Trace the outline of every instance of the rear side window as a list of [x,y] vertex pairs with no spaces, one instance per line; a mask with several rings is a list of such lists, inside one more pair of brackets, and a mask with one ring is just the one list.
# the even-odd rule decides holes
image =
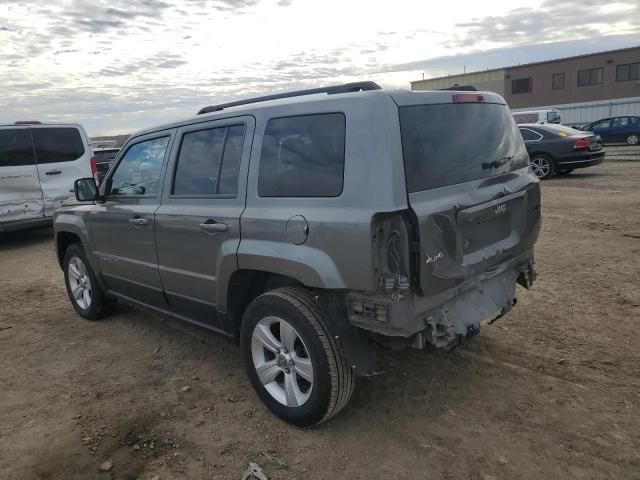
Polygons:
[[444,104],[409,106],[399,108],[400,122],[407,187],[411,193],[480,179],[507,173],[528,166],[528,157],[523,141],[509,109],[505,105],[481,103],[453,104]]
[[543,136],[534,131],[529,129],[523,128],[521,128],[520,131],[524,141],[536,141],[541,139]]
[[79,159],[85,152],[85,150],[82,139],[78,130],[74,128],[31,128],[35,147],[37,162],[41,164],[73,161]]
[[0,129],[0,167],[17,166],[34,165],[35,161],[31,139],[28,129]]
[[270,119],[267,124],[264,137],[259,168],[258,194],[263,197],[335,197],[341,194],[343,187],[345,152],[345,116],[340,113],[331,113]]
[[236,194],[238,185],[238,175],[244,135],[244,125],[215,128],[185,133],[182,140],[176,170],[173,191],[173,195],[197,195]]

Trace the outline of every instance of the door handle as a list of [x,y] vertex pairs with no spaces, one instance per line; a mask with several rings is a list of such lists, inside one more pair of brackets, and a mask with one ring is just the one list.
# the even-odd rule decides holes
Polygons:
[[205,222],[199,224],[200,228],[208,232],[223,232],[228,231],[228,224],[218,222],[212,219],[210,219]]
[[136,216],[136,217],[131,218],[130,217],[129,222],[135,224],[133,225],[137,225],[141,226],[144,225],[148,225],[149,221],[148,219],[139,217],[140,216]]
[[55,175],[63,173],[59,170],[51,170],[44,173],[47,175]]

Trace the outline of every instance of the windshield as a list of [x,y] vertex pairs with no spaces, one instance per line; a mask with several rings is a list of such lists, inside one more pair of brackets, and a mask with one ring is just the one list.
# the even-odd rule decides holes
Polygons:
[[523,141],[509,109],[505,105],[481,103],[453,104],[444,104],[409,106],[399,108],[400,121],[407,187],[410,192],[414,192],[481,179],[506,173],[528,166],[528,157]]

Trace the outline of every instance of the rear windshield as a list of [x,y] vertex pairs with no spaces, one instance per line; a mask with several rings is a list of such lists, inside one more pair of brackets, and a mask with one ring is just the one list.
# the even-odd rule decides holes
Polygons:
[[545,125],[546,129],[551,132],[563,137],[566,136],[572,136],[577,135],[584,136],[586,132],[569,127],[561,125]]
[[84,145],[79,132],[76,128],[59,127],[53,128],[33,128],[31,129],[35,146],[37,163],[41,164],[74,161],[81,157],[85,152]]
[[444,104],[409,106],[399,108],[400,122],[407,187],[410,192],[414,192],[462,183],[507,173],[528,166],[528,157],[523,141],[509,109],[505,105],[480,103],[467,103],[463,104]]
[[111,162],[117,155],[119,151],[119,150],[115,149],[117,150],[112,150],[94,151],[94,155],[96,158],[96,162],[98,163],[102,163]]

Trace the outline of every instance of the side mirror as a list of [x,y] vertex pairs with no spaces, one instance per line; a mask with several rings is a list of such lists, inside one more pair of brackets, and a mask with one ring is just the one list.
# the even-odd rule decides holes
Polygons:
[[90,178],[83,178],[75,180],[74,185],[74,191],[76,200],[82,202],[86,202],[95,201],[98,197],[98,192],[96,184],[94,178],[88,177]]

